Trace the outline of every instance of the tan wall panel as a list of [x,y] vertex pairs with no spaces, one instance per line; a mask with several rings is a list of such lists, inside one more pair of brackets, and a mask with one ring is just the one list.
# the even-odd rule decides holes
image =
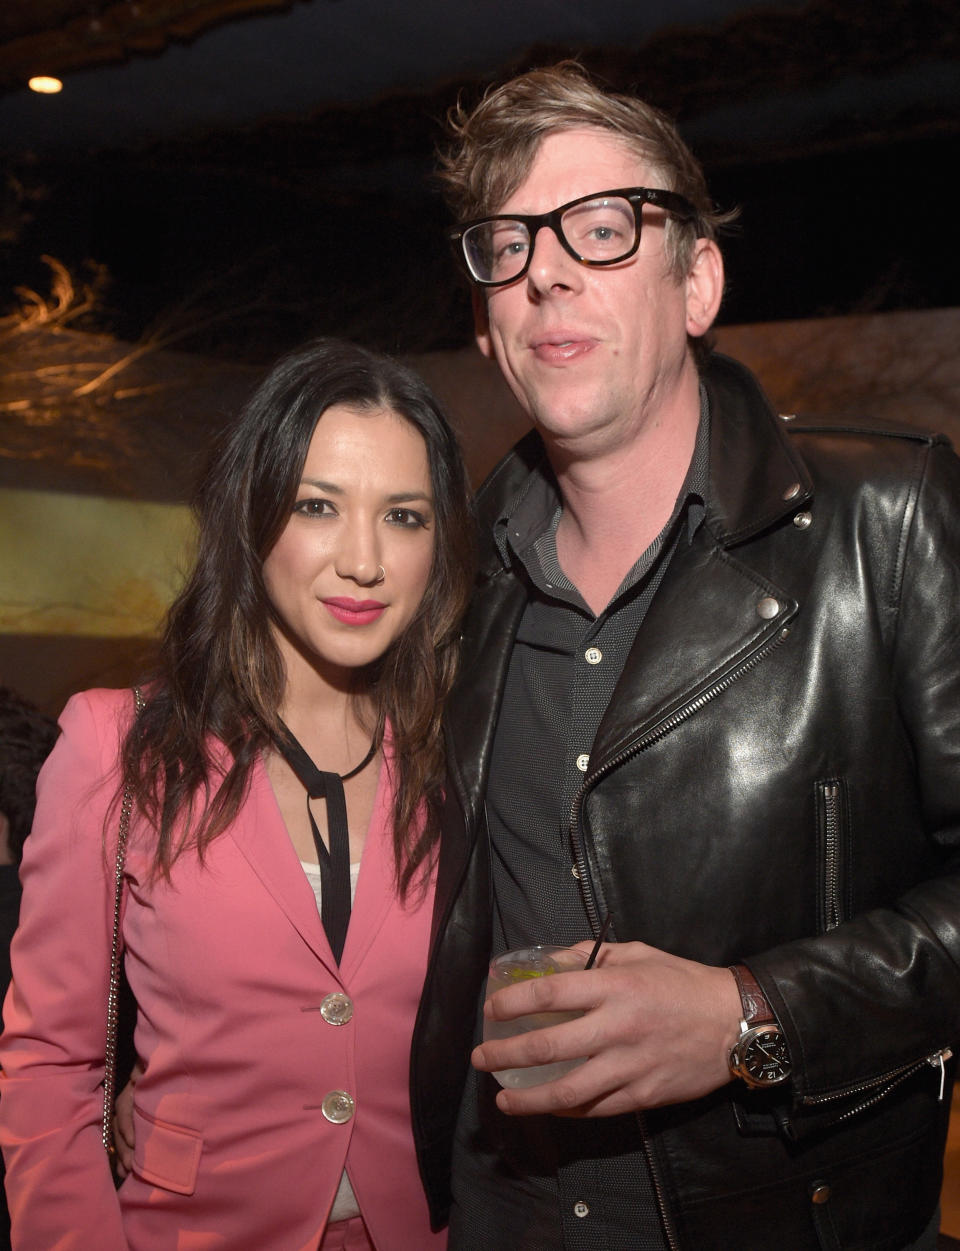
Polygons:
[[0,631],[10,634],[148,637],[154,634],[188,567],[193,547],[193,524],[187,507],[64,493],[0,489]]

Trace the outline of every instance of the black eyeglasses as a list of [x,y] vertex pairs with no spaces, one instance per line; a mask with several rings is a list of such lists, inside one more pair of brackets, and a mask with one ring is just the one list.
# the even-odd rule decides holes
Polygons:
[[460,225],[449,232],[451,242],[472,279],[482,286],[497,286],[515,281],[526,273],[532,259],[537,231],[548,226],[570,256],[587,266],[608,266],[625,260],[636,252],[640,242],[643,204],[649,203],[661,208],[680,220],[695,222],[700,230],[699,214],[691,202],[677,193],[656,188],[634,187],[601,192],[578,198],[547,213],[535,215],[492,215]]

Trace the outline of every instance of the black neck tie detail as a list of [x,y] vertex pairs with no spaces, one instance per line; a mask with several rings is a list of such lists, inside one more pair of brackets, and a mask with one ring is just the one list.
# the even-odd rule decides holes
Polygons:
[[[348,928],[351,908],[349,835],[343,782],[357,775],[372,759],[376,750],[374,741],[361,763],[345,775],[320,770],[285,724],[281,721],[282,736],[276,738],[276,746],[288,763],[307,792],[307,812],[318,858],[321,880],[321,918],[336,961],[340,962]],[[326,803],[329,852],[321,837],[310,807],[310,799],[324,798]]]

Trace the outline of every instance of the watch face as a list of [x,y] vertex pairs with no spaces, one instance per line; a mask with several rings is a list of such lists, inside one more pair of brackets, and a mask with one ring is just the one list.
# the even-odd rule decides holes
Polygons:
[[785,1039],[778,1028],[774,1025],[755,1027],[740,1044],[739,1050],[740,1070],[745,1079],[755,1085],[764,1086],[784,1081],[790,1076],[791,1067]]

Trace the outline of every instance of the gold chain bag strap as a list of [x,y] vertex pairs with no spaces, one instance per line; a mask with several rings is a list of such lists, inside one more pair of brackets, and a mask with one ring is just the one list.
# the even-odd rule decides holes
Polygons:
[[[120,927],[126,845],[133,804],[133,794],[129,783],[124,790],[119,822],[114,885],[114,904],[107,1011],[106,1017],[105,1068],[103,1087],[102,1138],[103,1145],[111,1159],[115,1153],[112,1125],[116,1083],[118,1016],[118,1001],[121,971],[122,947]],[[139,686],[133,689],[136,717],[140,715],[145,704]]]

